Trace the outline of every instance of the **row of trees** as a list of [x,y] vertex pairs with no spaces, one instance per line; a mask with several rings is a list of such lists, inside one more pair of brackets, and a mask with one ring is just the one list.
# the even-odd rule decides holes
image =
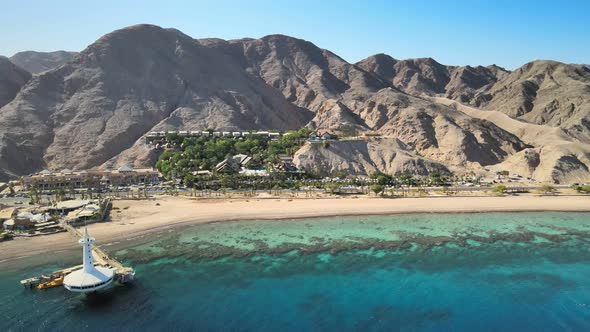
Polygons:
[[[545,194],[551,194],[556,192],[556,188],[550,185],[542,185],[537,189],[538,193]],[[497,185],[493,188],[492,192],[498,194],[504,194],[508,192],[508,189],[506,185],[500,184],[501,185]],[[529,190],[525,191],[528,192],[528,191]],[[521,189],[524,190],[526,189]]]
[[457,180],[452,173],[446,173],[434,171],[425,177],[418,177],[408,172],[398,173],[394,175],[390,175],[379,172],[375,172],[368,177],[379,185],[386,186],[391,186],[398,187],[403,185],[408,186],[450,186],[452,182]]
[[109,192],[104,192],[103,194],[94,192],[90,186],[84,190],[77,190],[72,187],[67,190],[61,188],[52,190],[49,192],[44,193],[36,186],[31,186],[29,189],[28,194],[31,204],[41,204],[45,203],[52,204],[66,200],[79,198],[83,200],[86,199],[101,199],[105,197],[143,198],[147,198],[148,196],[147,187],[141,187],[133,191],[127,191],[121,192],[118,186],[113,186]]
[[303,187],[322,189],[330,193],[340,192],[345,187],[363,188],[367,192],[373,191],[377,194],[384,194],[386,190],[395,189],[402,194],[409,186],[418,191],[427,186],[442,186],[446,188],[450,187],[449,182],[453,175],[434,172],[427,177],[417,177],[409,173],[401,173],[394,175],[389,175],[382,173],[374,173],[368,178],[362,177],[347,177],[345,172],[339,171],[333,171],[330,179],[323,179],[312,170],[304,174],[272,173],[265,177],[253,176],[245,176],[237,174],[218,174],[211,176],[198,176],[188,175],[190,180],[185,179],[185,183],[198,190],[211,190],[234,189],[240,190],[293,189],[297,190]]
[[590,192],[590,185],[583,185],[575,184],[571,187],[579,193],[589,194]]

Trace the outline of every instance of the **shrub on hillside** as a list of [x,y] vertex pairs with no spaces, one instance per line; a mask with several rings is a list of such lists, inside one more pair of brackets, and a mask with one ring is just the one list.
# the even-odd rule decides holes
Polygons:
[[498,194],[502,194],[506,193],[507,189],[508,188],[504,185],[496,185],[498,186],[494,187],[493,192]]

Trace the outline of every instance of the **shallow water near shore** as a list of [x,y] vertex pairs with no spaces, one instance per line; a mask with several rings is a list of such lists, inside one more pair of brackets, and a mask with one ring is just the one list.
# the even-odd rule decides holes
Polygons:
[[73,294],[60,287],[44,291],[22,289],[17,282],[21,279],[78,263],[78,257],[72,253],[20,260],[18,264],[0,264],[0,330],[129,330],[278,331],[351,330],[384,331],[481,331],[514,330],[523,331],[590,330],[590,213],[485,213],[479,214],[426,214],[232,222],[192,226],[144,240],[125,248],[105,248],[136,269],[136,281],[133,285],[117,286],[90,296]]

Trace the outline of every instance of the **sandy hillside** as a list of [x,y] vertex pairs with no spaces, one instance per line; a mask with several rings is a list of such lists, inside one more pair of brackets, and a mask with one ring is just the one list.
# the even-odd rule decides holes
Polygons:
[[503,162],[489,168],[500,170],[506,169],[524,176],[531,176],[539,181],[548,182],[558,181],[563,183],[584,182],[590,180],[590,144],[586,144],[570,136],[563,129],[546,125],[539,125],[516,120],[501,112],[490,110],[481,110],[461,104],[453,100],[435,96],[434,101],[447,105],[451,105],[460,111],[472,117],[483,119],[494,123],[503,129],[515,135],[531,147],[520,152],[508,158]]

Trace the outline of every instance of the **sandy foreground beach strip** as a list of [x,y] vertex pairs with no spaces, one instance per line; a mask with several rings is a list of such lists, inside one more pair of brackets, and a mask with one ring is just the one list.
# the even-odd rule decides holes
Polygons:
[[[574,212],[590,212],[590,196],[548,196],[523,195],[500,197],[435,197],[413,198],[345,198],[299,199],[202,200],[176,197],[166,197],[155,200],[122,200],[114,202],[114,208],[111,213],[112,221],[88,225],[89,232],[96,238],[99,245],[115,242],[122,242],[155,232],[160,232],[175,226],[215,222],[266,219],[281,219],[360,215],[381,215],[405,213],[442,213],[501,212],[561,211]],[[31,238],[18,238],[14,240],[0,243],[0,262],[28,256],[45,255],[78,247],[76,242],[67,232]]]

